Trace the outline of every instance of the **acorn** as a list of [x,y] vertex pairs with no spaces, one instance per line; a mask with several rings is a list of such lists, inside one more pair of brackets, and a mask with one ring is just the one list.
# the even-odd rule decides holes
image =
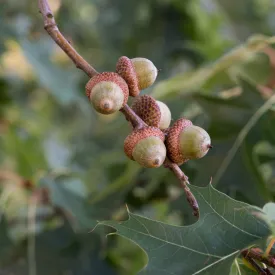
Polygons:
[[152,85],[155,81],[158,73],[157,69],[151,61],[145,58],[136,58],[130,59],[125,56],[119,57],[116,67],[116,71],[127,83],[129,87],[129,94],[134,97],[139,95],[140,91],[147,88]]
[[165,159],[166,155],[166,148],[164,144],[165,135],[160,129],[153,127],[145,127],[141,129],[134,130],[131,134],[127,136],[124,142],[124,151],[127,156],[131,159],[136,161],[142,166],[148,168],[155,168],[160,167],[163,163]]
[[200,127],[193,125],[191,121],[183,118],[181,118],[174,123],[172,127],[170,127],[166,138],[167,154],[171,161],[180,165],[187,161],[191,159],[196,159],[201,158],[206,155],[209,149],[212,148],[211,143],[210,137],[206,131]]
[[137,97],[132,105],[132,108],[139,117],[149,126],[160,128],[162,130],[166,129],[169,127],[171,120],[171,113],[167,105],[160,101],[157,101],[152,97],[148,95],[143,95],[138,97]]
[[119,110],[124,107],[128,100],[129,92],[128,86],[124,79],[116,73],[112,72],[104,72],[99,74],[98,74],[89,80],[89,81],[86,85],[86,94],[89,99],[94,107],[96,111],[102,114],[111,114]]

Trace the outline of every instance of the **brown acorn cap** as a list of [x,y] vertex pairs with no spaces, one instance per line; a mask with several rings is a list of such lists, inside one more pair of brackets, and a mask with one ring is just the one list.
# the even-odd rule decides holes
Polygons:
[[178,119],[168,130],[168,133],[166,139],[167,154],[170,160],[175,163],[180,165],[181,164],[187,161],[189,159],[186,159],[182,156],[180,148],[180,141],[179,136],[184,129],[189,126],[193,123],[189,120],[184,118],[180,118],[182,119]]
[[156,100],[152,97],[148,95],[143,95],[138,97],[137,97],[132,105],[132,108],[137,115],[148,125],[154,127],[159,127],[161,118],[161,113],[159,105],[158,105]]
[[85,90],[86,88],[86,94],[89,99],[91,99],[91,94],[93,89],[98,83],[103,82],[112,82],[118,85],[121,89],[124,95],[123,107],[127,102],[128,101],[129,91],[128,86],[124,79],[116,73],[112,72],[105,72],[98,74],[89,80],[89,81],[86,85]]
[[133,160],[133,158],[132,154],[135,147],[138,142],[145,138],[154,136],[160,138],[163,142],[165,138],[165,137],[164,133],[159,129],[154,127],[145,127],[143,128],[138,130],[134,130],[132,133],[127,136],[124,142],[124,151],[127,156],[131,159]]
[[139,95],[140,92],[138,84],[138,81],[134,66],[133,66],[132,62],[128,57],[124,56],[120,57],[116,65],[116,72],[127,82],[129,89],[129,94],[134,97],[138,95]]

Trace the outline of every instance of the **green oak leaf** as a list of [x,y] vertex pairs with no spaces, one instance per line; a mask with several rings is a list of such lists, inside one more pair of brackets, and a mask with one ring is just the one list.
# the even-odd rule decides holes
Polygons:
[[241,250],[251,245],[265,241],[271,232],[264,220],[260,216],[264,214],[261,209],[254,207],[242,202],[237,201],[218,191],[210,185],[206,187],[189,186],[198,201],[200,209],[200,219],[195,223],[188,226],[176,226],[149,219],[129,212],[129,219],[123,222],[111,221],[104,221],[99,224],[110,226],[116,230],[116,234],[124,237],[132,241],[141,247],[147,254],[149,260],[148,265],[138,274],[147,275],[185,275],[206,274],[210,275],[219,274],[229,274],[233,262]]

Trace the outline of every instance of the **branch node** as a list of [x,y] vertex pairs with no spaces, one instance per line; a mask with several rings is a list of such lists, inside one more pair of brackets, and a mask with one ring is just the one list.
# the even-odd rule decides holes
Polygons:
[[49,12],[49,13],[46,14],[47,18],[52,19],[53,18],[53,14]]
[[54,23],[49,23],[44,25],[44,29],[48,32],[52,31],[50,30],[53,29],[51,30],[55,29],[58,30],[58,28],[56,24]]

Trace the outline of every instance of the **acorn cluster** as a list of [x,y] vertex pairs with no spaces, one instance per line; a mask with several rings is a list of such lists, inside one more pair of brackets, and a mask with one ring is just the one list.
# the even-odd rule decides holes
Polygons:
[[170,128],[171,118],[171,113],[167,105],[161,101],[157,101],[152,97],[148,95],[139,96],[141,90],[145,89],[153,84],[157,78],[158,71],[152,62],[145,58],[137,58],[129,59],[126,55],[119,58],[116,67],[116,72],[104,72],[97,75],[90,79],[86,86],[86,94],[97,112],[104,114],[111,114],[123,108],[127,103],[129,95],[136,98],[131,106],[133,110],[148,126],[139,129],[134,129],[126,138],[124,142],[124,151],[127,156],[141,165],[148,168],[155,168],[161,166],[167,155],[170,160],[179,165],[184,164],[187,160],[202,158],[208,151],[212,147],[210,138],[207,132],[200,127],[193,125],[190,120],[183,118],[178,119]]

